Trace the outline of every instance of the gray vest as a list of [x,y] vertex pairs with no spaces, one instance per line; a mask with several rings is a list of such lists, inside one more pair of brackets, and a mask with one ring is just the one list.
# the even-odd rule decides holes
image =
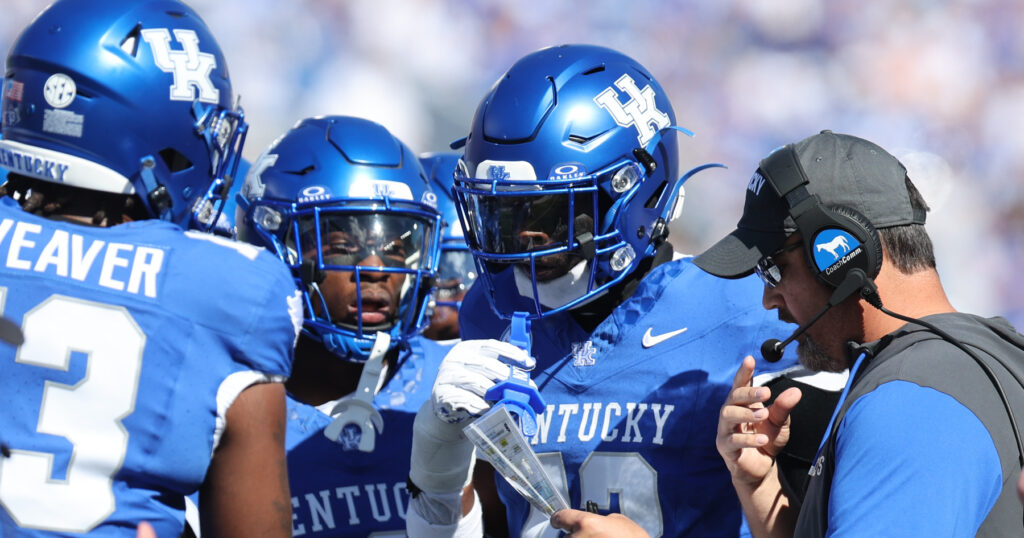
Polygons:
[[[943,342],[940,336],[918,325],[909,324],[875,342],[851,347],[852,358],[864,352],[866,356],[845,400],[841,405],[832,429],[817,461],[812,464],[812,474],[798,518],[795,535],[801,537],[824,536],[827,529],[829,496],[835,465],[836,432],[848,409],[860,397],[889,381],[905,380],[948,394],[975,413],[982,421],[995,443],[1001,462],[1004,482],[1002,492],[978,531],[978,536],[1006,537],[1024,535],[1024,509],[1017,495],[1016,484],[1021,472],[1018,452],[1007,413],[991,381],[973,359],[951,344],[944,346],[942,353],[924,353],[910,346],[922,341],[938,339]],[[986,319],[966,314],[941,314],[923,318],[965,344],[994,372],[1014,412],[1017,428],[1024,433],[1024,338],[1003,318]]]

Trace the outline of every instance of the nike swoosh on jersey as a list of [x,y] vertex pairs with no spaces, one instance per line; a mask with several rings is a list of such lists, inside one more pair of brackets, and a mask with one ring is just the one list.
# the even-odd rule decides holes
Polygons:
[[652,327],[649,327],[643,336],[642,345],[645,348],[649,348],[654,346],[686,331],[686,327],[673,331],[656,336],[652,336]]

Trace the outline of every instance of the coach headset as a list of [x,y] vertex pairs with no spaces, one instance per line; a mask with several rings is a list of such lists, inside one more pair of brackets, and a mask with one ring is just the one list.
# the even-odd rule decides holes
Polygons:
[[[809,182],[792,143],[770,154],[761,164],[761,174],[786,204],[800,234],[806,260],[819,279],[834,291],[825,307],[808,322],[802,325],[783,342],[773,339],[767,341],[761,346],[762,355],[770,362],[778,361],[785,346],[806,330],[831,308],[857,292],[870,304],[889,316],[924,327],[970,356],[984,371],[995,388],[1007,413],[1017,446],[1020,466],[1024,467],[1024,445],[1011,407],[998,379],[988,365],[964,344],[929,322],[896,313],[884,308],[874,283],[882,265],[882,246],[877,230],[861,213],[847,206],[825,206],[805,187]],[[840,237],[845,250],[844,256],[827,255],[816,250],[816,245],[833,242]],[[1003,366],[1023,388],[1024,382],[997,356],[989,354]]]

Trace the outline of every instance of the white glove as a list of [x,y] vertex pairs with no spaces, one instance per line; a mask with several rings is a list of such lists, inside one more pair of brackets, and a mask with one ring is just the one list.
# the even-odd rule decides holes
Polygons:
[[[479,416],[488,410],[492,405],[484,399],[485,393],[498,382],[510,377],[510,365],[528,371],[535,367],[535,360],[524,350],[512,344],[495,340],[467,340],[456,344],[447,354],[441,365],[433,388],[432,397],[435,415],[444,422],[458,424]],[[530,385],[537,388],[531,379]]]
[[490,404],[483,397],[487,390],[510,375],[510,364],[528,371],[534,367],[535,361],[527,352],[511,344],[493,340],[470,340],[458,343],[449,351],[442,363],[435,381],[430,402],[425,402],[415,417],[410,473],[411,481],[424,492],[437,494],[461,491],[470,481],[474,447],[461,431],[470,421],[490,408]]

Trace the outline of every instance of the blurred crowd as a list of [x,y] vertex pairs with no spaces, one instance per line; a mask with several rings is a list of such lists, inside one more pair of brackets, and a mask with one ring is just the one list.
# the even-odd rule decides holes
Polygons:
[[[902,158],[932,207],[928,227],[936,243],[939,269],[956,308],[987,315],[1002,314],[1024,327],[1024,286],[1018,286],[1017,270],[1024,262],[1024,136],[1016,131],[1024,113],[1024,6],[1020,0],[790,0],[786,2],[689,0],[590,1],[585,2],[494,0],[191,0],[221,42],[252,128],[244,155],[251,160],[298,119],[315,114],[363,115],[385,125],[419,152],[445,150],[450,141],[464,136],[480,96],[515,59],[532,50],[560,43],[595,43],[619,49],[647,66],[670,94],[679,124],[697,133],[681,144],[684,166],[718,161],[729,168],[704,171],[687,183],[687,205],[672,229],[672,242],[681,252],[698,253],[734,227],[742,204],[737,186],[745,184],[760,158],[779,145],[825,128],[869,138]],[[4,16],[0,18],[0,46],[5,53],[21,28],[48,2],[44,0],[4,0]]]

